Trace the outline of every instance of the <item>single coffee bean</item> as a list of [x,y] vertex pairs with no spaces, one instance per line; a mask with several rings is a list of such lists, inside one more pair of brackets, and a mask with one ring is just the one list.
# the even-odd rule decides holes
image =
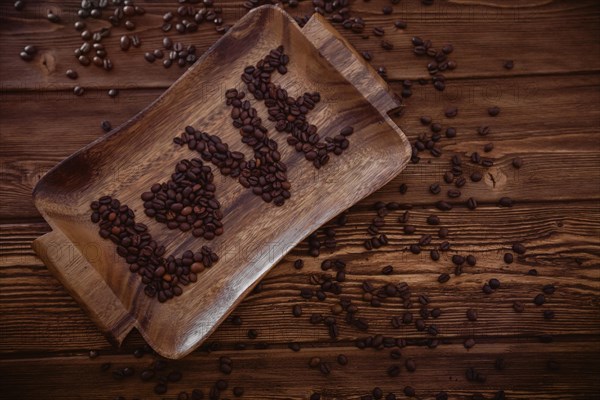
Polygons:
[[513,261],[513,255],[510,253],[505,253],[503,259],[504,257],[504,262],[507,264],[511,264]]
[[389,265],[387,266],[385,266],[382,270],[382,274],[387,275],[391,275],[389,274],[393,273],[393,266]]
[[53,23],[60,23],[61,20],[59,16],[50,10],[48,10],[47,17],[48,20]]
[[481,136],[486,136],[491,133],[491,129],[487,126],[480,126],[479,128],[478,126],[477,133]]
[[84,94],[84,90],[83,88],[79,86],[75,86],[73,90],[73,93],[77,96],[82,96]]
[[439,229],[438,233],[438,237],[442,239],[446,238],[448,236],[449,230],[447,228],[443,227]]
[[470,197],[467,201],[467,206],[470,210],[474,210],[476,209],[478,205],[476,200],[474,198]]
[[452,127],[448,127],[446,130],[445,134],[447,138],[452,138],[456,137],[457,133],[455,128]]
[[108,93],[109,97],[113,97],[112,98],[116,97],[119,93],[118,89],[109,89]]
[[445,110],[445,116],[448,118],[453,118],[457,116],[458,114],[458,108],[454,107],[450,107]]
[[524,246],[520,243],[514,243],[512,247],[512,250],[516,253],[520,255],[521,255],[525,254],[526,250],[525,246]]
[[392,13],[393,11],[392,7],[390,6],[384,6],[382,9],[382,11],[384,15],[388,15]]
[[550,310],[544,310],[543,313],[544,318],[548,320],[552,319],[556,316],[555,315],[554,311]]
[[488,283],[490,287],[494,290],[496,290],[500,288],[500,282],[498,279],[494,278],[491,278]]
[[125,35],[121,36],[121,37],[119,42],[121,50],[126,51],[130,48],[131,42],[129,36]]
[[494,292],[494,291],[490,286],[488,283],[485,283],[482,289],[485,294],[490,294]]
[[512,60],[506,60],[503,65],[505,69],[510,70],[514,67],[514,61]]
[[469,255],[466,257],[466,261],[469,266],[475,266],[477,262],[476,257],[472,255]]
[[488,143],[486,144],[485,144],[483,148],[484,152],[486,152],[487,153],[492,151],[494,147],[493,143]]
[[540,306],[544,304],[545,302],[545,297],[543,294],[539,294],[537,295],[536,295],[533,301],[536,306]]
[[519,157],[515,157],[512,161],[512,164],[514,168],[519,169],[521,168],[523,164],[523,160]]
[[435,203],[436,208],[437,208],[442,211],[449,211],[453,208],[452,207],[449,203],[443,201],[439,201]]
[[512,199],[509,197],[501,197],[499,201],[499,206],[504,207],[512,207],[513,203]]
[[74,80],[78,78],[78,75],[76,71],[71,69],[68,69],[66,72],[66,76],[69,78]]
[[412,225],[405,225],[403,229],[404,233],[407,234],[412,234],[416,232],[416,227]]
[[475,346],[476,343],[474,339],[473,338],[469,338],[465,340],[463,344],[466,350],[470,349]]
[[416,396],[416,391],[413,387],[409,386],[407,386],[403,389],[404,395],[408,397],[412,397]]
[[543,286],[542,290],[545,294],[550,295],[554,294],[556,289],[554,285],[550,284],[548,284]]
[[443,284],[444,283],[448,282],[450,279],[450,275],[446,273],[442,273],[438,278],[438,282]]
[[435,194],[439,194],[441,192],[441,188],[439,184],[437,183],[433,183],[435,184],[431,184],[429,188],[430,192],[435,195]]
[[476,171],[471,174],[470,178],[473,182],[477,182],[481,181],[483,177],[481,173]]
[[110,122],[106,120],[105,120],[101,122],[101,128],[105,131],[103,132],[108,132],[112,130],[112,127]]
[[476,321],[478,317],[478,315],[477,310],[473,309],[468,309],[466,314],[469,321]]
[[25,1],[21,0],[16,0],[14,4],[14,8],[18,11],[22,11],[25,7]]
[[436,250],[431,250],[430,252],[430,256],[433,261],[438,261],[440,258],[440,253]]
[[496,106],[495,106],[488,108],[488,114],[493,117],[496,117],[500,112],[500,108]]
[[407,23],[404,21],[398,20],[394,22],[394,26],[398,29],[406,29],[407,27]]
[[296,317],[300,317],[302,314],[302,307],[299,305],[294,305],[292,311],[293,316]]

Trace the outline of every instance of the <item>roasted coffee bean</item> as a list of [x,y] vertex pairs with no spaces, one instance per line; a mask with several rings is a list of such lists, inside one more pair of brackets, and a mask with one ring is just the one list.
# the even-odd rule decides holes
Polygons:
[[488,114],[493,117],[495,117],[500,114],[500,109],[498,106],[495,106],[488,108]]
[[446,118],[453,118],[457,116],[458,114],[458,108],[454,107],[450,107],[445,110],[445,114]]
[[513,255],[510,253],[505,253],[503,258],[505,263],[507,264],[511,264],[513,261]]
[[430,215],[427,219],[427,223],[430,225],[439,225],[440,221],[440,219],[438,216],[434,215]]
[[463,344],[466,350],[470,349],[475,346],[476,343],[474,339],[472,338],[467,338],[464,342]]
[[402,194],[406,194],[407,190],[408,190],[408,186],[407,185],[403,183],[404,184],[401,184],[399,188],[399,192]]
[[431,184],[429,188],[430,192],[435,195],[435,194],[439,194],[441,192],[441,188],[439,184],[437,183],[433,183],[435,184]]
[[468,309],[466,314],[469,321],[476,321],[478,317],[478,315],[477,310],[473,309]]
[[114,97],[118,96],[119,92],[118,89],[109,89],[108,93],[109,97],[115,98]]
[[496,290],[500,288],[500,282],[498,279],[494,278],[491,278],[488,283],[491,289]]
[[106,120],[105,120],[101,122],[101,128],[102,128],[104,132],[108,132],[112,130],[112,126],[110,122]]
[[257,338],[259,334],[257,330],[253,329],[251,329],[247,331],[247,337],[250,339],[255,339]]
[[446,273],[442,273],[438,278],[438,282],[443,284],[444,283],[448,282],[450,279],[450,275]]
[[82,96],[84,94],[84,90],[83,88],[79,86],[75,86],[73,90],[73,93],[77,96]]
[[393,273],[393,266],[389,265],[387,266],[385,266],[382,270],[382,274],[387,275],[389,275]]
[[14,8],[18,11],[22,11],[25,7],[25,1],[23,0],[16,0],[14,4]]
[[403,391],[406,397],[412,397],[416,396],[416,392],[414,388],[410,386],[405,386],[407,387],[404,387]]
[[68,69],[66,72],[66,76],[69,78],[74,80],[78,78],[78,75],[76,71],[71,69]]
[[544,294],[539,294],[537,295],[536,295],[533,301],[536,306],[540,306],[544,304],[545,302],[545,298]]
[[514,243],[512,246],[512,250],[516,253],[520,255],[522,255],[526,253],[526,249],[525,246],[520,243]]
[[384,6],[382,9],[382,11],[384,15],[388,15],[392,13],[393,11],[392,7],[390,6]]
[[506,60],[503,65],[505,69],[510,70],[514,67],[514,64],[513,60]]
[[381,47],[386,50],[393,50],[394,46],[393,44],[385,40],[382,40],[381,43]]
[[416,232],[416,227],[412,225],[405,225],[403,229],[404,233],[407,234],[412,234]]
[[512,207],[513,203],[513,200],[509,197],[501,197],[499,201],[499,206],[504,207]]
[[543,313],[544,319],[545,319],[549,320],[554,318],[555,316],[555,315],[554,311],[550,310],[544,310]]
[[519,169],[521,168],[523,164],[523,160],[519,157],[515,157],[512,161],[512,164],[514,168]]
[[48,20],[53,23],[60,23],[61,20],[59,16],[52,11],[50,10],[48,10],[47,17]]
[[430,252],[430,256],[433,261],[438,261],[440,259],[440,255],[438,251],[436,250],[431,250]]
[[471,197],[467,200],[467,206],[470,210],[474,210],[476,209],[478,205],[475,199]]
[[436,208],[437,208],[442,211],[449,211],[453,208],[452,207],[449,203],[443,201],[439,201],[435,203]]
[[244,393],[244,389],[241,387],[234,387],[233,389],[233,393],[235,397],[242,397]]
[[438,237],[443,239],[447,237],[448,235],[448,229],[444,227],[443,227],[438,230]]
[[293,316],[296,317],[300,317],[302,314],[302,307],[299,305],[294,305],[292,311]]
[[471,174],[470,178],[473,182],[477,182],[481,181],[483,177],[481,173],[476,171]]
[[485,294],[490,294],[494,292],[494,291],[487,282],[486,284],[485,282],[482,289]]
[[556,289],[554,285],[550,284],[548,284],[543,286],[542,290],[546,295],[550,295],[554,294]]
[[452,138],[456,137],[456,129],[452,127],[448,127],[446,130],[445,134],[447,138]]
[[494,147],[493,143],[489,143],[485,144],[483,148],[484,152],[490,152],[492,151]]

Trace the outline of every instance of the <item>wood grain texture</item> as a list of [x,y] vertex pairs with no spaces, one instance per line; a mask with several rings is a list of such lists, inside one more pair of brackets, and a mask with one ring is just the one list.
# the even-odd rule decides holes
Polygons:
[[[351,2],[351,14],[365,18],[368,34],[374,26],[383,26],[395,50],[383,51],[373,35],[368,40],[342,29],[337,30],[359,51],[370,50],[374,55],[373,67],[386,66],[392,89],[400,93],[399,79],[424,77],[426,60],[412,56],[411,36],[431,38],[436,46],[452,41],[458,69],[448,74],[446,92],[434,92],[430,86],[415,87],[401,118],[393,118],[412,140],[424,129],[417,119],[423,114],[459,129],[458,141],[442,140],[444,154],[439,160],[427,157],[350,210],[348,226],[338,230],[338,251],[315,260],[306,258],[306,244],[300,244],[265,279],[263,292],[249,296],[234,311],[245,320],[241,327],[223,323],[209,339],[226,350],[207,356],[197,351],[183,360],[184,380],[170,391],[168,399],[197,385],[206,391],[221,375],[216,372],[217,357],[232,354],[238,366],[229,384],[246,387],[245,399],[307,399],[313,390],[322,390],[326,399],[355,399],[377,386],[398,392],[408,383],[417,389],[418,398],[431,399],[438,390],[448,390],[451,399],[467,400],[473,392],[483,392],[489,400],[496,389],[505,389],[509,399],[594,399],[598,398],[599,254],[598,198],[600,150],[596,139],[600,122],[599,47],[600,7],[597,1],[536,0],[436,1],[433,7],[422,7],[419,1],[401,1],[388,16],[380,11],[389,1]],[[144,341],[136,331],[129,335],[120,351],[111,347],[91,320],[34,254],[30,242],[50,230],[32,204],[30,193],[40,177],[61,160],[101,136],[100,120],[108,119],[117,127],[156,99],[184,70],[145,63],[142,52],[160,47],[160,15],[178,6],[172,0],[135,1],[147,8],[147,18],[135,19],[144,46],[128,53],[117,50],[118,30],[106,42],[116,68],[110,73],[77,66],[71,51],[81,43],[69,20],[80,2],[75,0],[45,2],[27,1],[27,9],[17,14],[10,1],[0,3],[0,220],[0,366],[1,398],[71,399],[77,397],[112,400],[119,395],[129,398],[159,398],[137,378],[121,383],[98,371],[100,363],[110,361],[115,367],[135,364],[137,371],[151,359],[134,360],[129,354]],[[433,349],[408,347],[402,355],[415,357],[418,367],[416,374],[402,373],[398,380],[387,379],[382,371],[390,362],[387,352],[359,351],[348,340],[359,333],[343,328],[344,341],[331,342],[322,326],[314,331],[303,318],[292,318],[290,310],[310,272],[318,271],[321,258],[337,256],[350,260],[350,283],[362,278],[381,279],[380,268],[391,263],[418,293],[427,292],[444,311],[438,322],[453,344]],[[441,178],[453,154],[467,155],[494,141],[496,189],[488,175],[480,184],[466,184],[462,197],[474,195],[483,206],[473,213],[460,206],[448,213],[439,213],[450,230],[453,250],[477,253],[479,262],[476,269],[442,287],[435,282],[436,274],[449,267],[448,260],[435,264],[423,257],[404,254],[408,242],[395,222],[397,212],[389,216],[386,229],[395,245],[367,253],[362,246],[374,201],[395,201],[412,204],[418,232],[432,230],[423,221],[436,198],[427,193],[427,185]],[[558,317],[547,322],[530,302],[522,315],[504,307],[516,297],[528,302],[544,283],[561,284],[544,309],[553,309]],[[331,360],[342,351],[351,358],[346,369],[334,365],[330,381],[305,366],[315,352]],[[219,37],[210,25],[202,25],[196,34],[168,36],[197,46],[202,53]],[[529,253],[507,269],[497,262],[513,240],[525,240]],[[251,328],[260,330],[258,341],[272,345],[271,350],[232,351],[233,344],[242,341],[255,348],[245,331]],[[475,283],[495,275],[509,287],[485,299]],[[64,77],[64,70],[76,66],[86,93],[83,99],[71,95],[73,82]],[[234,23],[245,13],[239,2],[221,1],[227,23]],[[464,369],[471,364],[489,374],[485,385],[466,383]],[[45,22],[47,6],[61,10],[69,22],[62,27]],[[386,304],[380,309],[362,311],[383,321],[376,329],[389,329],[383,320],[397,311]],[[17,53],[30,42],[41,49],[34,62],[23,63]],[[504,213],[492,206],[501,194],[513,197],[517,205]],[[507,359],[509,367],[504,373],[493,372],[491,364],[497,355]],[[464,310],[473,305],[479,310],[479,321],[465,324]],[[442,111],[451,104],[460,108],[456,120],[444,120]],[[548,358],[560,360],[559,374],[543,370]],[[326,309],[331,300],[306,304],[303,312]],[[490,124],[493,134],[483,139],[474,133],[479,125]],[[485,108],[497,104],[503,108],[499,118],[488,118]],[[304,1],[290,13],[303,16],[311,8],[310,1]],[[285,347],[291,339],[303,343],[303,351],[295,354]],[[541,344],[535,336],[546,332],[555,335],[553,344]],[[460,344],[471,334],[478,342],[468,353]],[[524,167],[517,172],[509,166],[513,156],[523,157]],[[86,355],[89,348],[99,348],[103,356],[91,362]],[[290,264],[298,257],[307,260],[303,271],[295,271]],[[400,32],[392,26],[398,18],[408,21],[408,29]],[[120,96],[111,100],[105,92],[112,87],[121,88]],[[541,273],[536,279],[521,274],[532,267]],[[511,71],[501,67],[507,58],[516,61]],[[408,193],[399,195],[398,185],[408,183]],[[416,336],[410,328],[402,333]]]
[[[585,202],[562,206],[559,210],[551,204],[534,203],[503,210],[485,207],[478,210],[474,220],[470,210],[455,210],[442,217],[442,226],[449,227],[452,250],[437,263],[432,262],[426,252],[418,256],[405,250],[423,234],[434,234],[437,228],[426,224],[425,220],[434,210],[425,208],[411,211],[411,223],[417,227],[416,235],[405,235],[396,220],[398,212],[387,216],[388,225],[384,229],[393,245],[367,253],[361,245],[367,236],[366,229],[373,212],[351,208],[348,226],[337,229],[338,249],[334,254],[326,251],[318,258],[306,258],[306,244],[300,245],[263,279],[263,292],[247,297],[234,312],[245,321],[241,327],[225,323],[208,339],[230,346],[239,341],[251,343],[245,336],[247,329],[257,329],[261,334],[257,340],[284,344],[290,341],[327,343],[329,339],[325,327],[314,328],[307,321],[312,312],[326,313],[335,302],[335,295],[324,302],[307,302],[299,297],[300,288],[313,286],[308,283],[311,274],[319,274],[322,260],[338,256],[348,263],[344,294],[356,301],[363,315],[371,321],[376,332],[416,338],[425,336],[410,326],[396,331],[388,320],[402,311],[397,303],[384,302],[381,308],[369,308],[360,299],[362,292],[358,287],[365,279],[379,283],[407,281],[415,295],[429,294],[432,306],[442,308],[443,314],[437,322],[443,337],[462,338],[469,336],[524,337],[546,333],[557,335],[598,334],[600,327],[599,307],[600,283],[597,272],[600,256],[600,247],[596,239],[600,231],[596,223],[600,216],[596,204]],[[43,223],[35,227],[4,225],[2,240],[3,257],[0,305],[5,337],[0,349],[1,353],[45,351],[72,351],[95,347],[108,348],[108,344],[85,314],[45,270],[28,245],[47,229]],[[454,270],[450,258],[454,254],[475,254],[479,264],[443,286],[436,282],[438,274]],[[555,284],[559,288],[542,309],[533,305],[532,300],[544,284]],[[517,240],[527,246],[527,253],[508,266],[502,262],[503,255]],[[499,278],[505,288],[496,294],[487,297],[481,290],[483,283],[493,277]],[[341,324],[342,340],[353,340],[365,334]],[[480,317],[477,323],[466,323],[465,312],[470,307],[478,308]],[[296,319],[290,315],[293,304],[303,304],[304,317]],[[514,300],[525,302],[526,312],[517,315],[511,308]],[[124,343],[126,350],[142,344],[137,333]],[[542,316],[543,309],[553,309],[557,316],[555,321],[545,321]],[[300,272],[291,266],[297,258],[305,258],[305,266]],[[395,273],[386,277],[379,272],[386,265],[394,265]],[[530,268],[538,269],[539,277],[526,276]],[[45,337],[34,341],[44,331]],[[63,336],[66,329],[71,334]]]
[[[377,111],[366,99],[368,91],[384,91],[383,82],[355,87],[350,73],[348,79],[334,68],[336,54],[321,59],[317,49],[280,8],[262,7],[251,12],[234,27],[155,103],[111,134],[70,157],[46,175],[34,189],[34,204],[56,232],[45,236],[35,243],[35,250],[64,284],[112,337],[119,343],[134,325],[155,350],[165,357],[180,358],[194,349],[209,335],[259,279],[285,254],[317,227],[387,183],[407,165],[410,152],[406,136],[387,118],[386,109]],[[277,80],[286,89],[300,93],[322,90],[325,104],[316,106],[309,121],[318,126],[321,137],[335,136],[343,126],[354,126],[353,145],[345,155],[318,171],[289,145],[278,149],[287,165],[294,196],[282,208],[267,204],[233,180],[214,172],[227,232],[210,243],[220,256],[218,264],[201,275],[199,281],[187,287],[183,295],[163,304],[145,295],[141,278],[132,279],[126,260],[117,256],[114,244],[99,237],[97,228],[89,219],[91,202],[108,194],[138,211],[137,221],[145,221],[154,239],[166,247],[169,255],[200,247],[198,240],[187,232],[170,232],[157,222],[141,215],[139,196],[155,182],[160,182],[179,160],[199,156],[179,149],[171,140],[189,125],[218,136],[234,150],[238,150],[239,131],[227,128],[230,111],[224,103],[224,90],[240,85],[238,75],[229,71],[241,71],[254,60],[259,60],[280,44],[292,55],[288,73]],[[343,186],[351,188],[346,196],[336,195]],[[201,85],[210,85],[214,90],[198,91]],[[170,114],[178,115],[177,119],[164,117]],[[272,122],[266,126],[274,130]]]
[[[352,12],[366,21],[365,33],[372,36],[370,40],[363,40],[360,35],[338,27],[342,35],[352,42],[359,51],[372,50],[374,54],[373,66],[386,66],[390,80],[427,77],[426,61],[413,56],[410,38],[415,35],[430,39],[438,48],[448,42],[466,45],[458,47],[454,56],[460,66],[453,72],[447,74],[448,78],[462,78],[540,74],[561,74],[573,72],[590,72],[600,70],[600,61],[597,56],[600,46],[596,39],[600,31],[600,8],[596,1],[537,1],[527,4],[517,1],[494,0],[483,2],[438,2],[432,7],[424,9],[419,2],[402,2],[394,7],[394,13],[386,17],[381,11],[383,4],[358,2],[352,5]],[[178,68],[165,69],[157,63],[149,66],[143,57],[144,52],[159,48],[164,33],[160,30],[162,16],[167,10],[176,11],[176,3],[165,0],[144,4],[146,15],[135,18],[136,30],[143,42],[142,47],[125,53],[118,48],[119,36],[129,32],[122,28],[114,30],[111,37],[105,40],[110,58],[114,61],[115,69],[108,74],[92,66],[85,68],[80,66],[73,56],[73,50],[81,45],[82,41],[72,26],[79,0],[60,1],[54,0],[37,2],[21,13],[16,12],[9,1],[1,4],[0,63],[3,67],[3,88],[13,90],[70,90],[74,84],[63,75],[66,69],[75,67],[79,71],[83,85],[92,88],[168,87],[183,72]],[[168,36],[196,45],[200,51],[206,51],[219,37],[212,24],[201,24],[198,32],[181,36],[171,32]],[[225,24],[234,24],[245,12],[239,3],[224,1],[218,4],[223,8]],[[40,55],[27,65],[16,56],[27,43],[23,37],[40,47]],[[379,45],[380,39],[370,34],[375,26],[383,27],[386,33],[385,39],[396,45],[392,51],[384,51]],[[48,8],[63,14],[65,24],[53,24],[44,19]],[[294,15],[304,15],[310,12],[311,2],[303,1],[297,9],[285,8]],[[402,31],[394,28],[393,22],[399,19],[408,22],[408,30]],[[515,59],[515,69],[506,71],[501,67],[506,59]],[[94,30],[109,23],[92,23]],[[144,71],[144,81],[139,80],[139,70]]]
[[[416,88],[413,96],[408,100],[404,116],[392,118],[413,141],[421,132],[428,131],[419,122],[420,115],[428,115],[445,126],[455,126],[459,136],[454,140],[443,139],[439,144],[445,154],[440,160],[426,155],[421,163],[408,165],[406,170],[368,200],[397,201],[415,204],[431,204],[436,200],[427,194],[429,184],[442,180],[443,173],[448,169],[450,155],[457,154],[467,158],[474,150],[496,160],[496,166],[490,170],[496,183],[487,174],[483,182],[466,186],[463,190],[465,199],[472,195],[482,202],[495,202],[502,195],[510,196],[517,201],[598,199],[599,195],[596,189],[600,183],[600,172],[597,167],[600,155],[595,139],[600,125],[600,110],[594,105],[600,102],[600,77],[596,75],[583,75],[560,79],[549,79],[545,77],[526,77],[509,79],[467,80],[451,84],[442,96],[430,87]],[[117,127],[158,97],[161,92],[149,90],[131,90],[123,92],[114,100],[101,91],[88,93],[89,101],[81,101],[70,93],[56,92],[36,93],[11,93],[0,96],[0,117],[2,168],[0,179],[0,220],[40,217],[31,199],[31,191],[42,175],[63,159],[101,135],[100,121],[108,119]],[[443,112],[450,103],[459,108],[459,117],[455,120],[444,119]],[[486,108],[498,104],[503,110],[497,118],[487,117]],[[477,136],[476,127],[489,124],[493,133],[487,137]],[[517,171],[509,164],[516,155],[524,159],[524,167]],[[59,109],[72,109],[57,124],[54,105]],[[405,182],[410,188],[404,196],[398,197],[398,185]],[[495,148],[491,153],[483,154],[483,145],[495,142]],[[392,84],[391,89],[399,93],[402,85]],[[563,179],[564,169],[570,169],[569,178]],[[467,172],[473,169],[465,158]],[[61,141],[51,140],[59,136]]]
[[[444,345],[433,351],[422,347],[408,347],[401,350],[403,358],[395,362],[388,357],[389,350],[359,350],[355,348],[305,348],[296,354],[288,349],[250,350],[240,352],[222,351],[205,354],[196,353],[170,364],[167,373],[176,368],[183,372],[183,380],[171,385],[168,398],[174,398],[180,392],[200,388],[206,394],[218,379],[228,380],[229,388],[221,395],[230,397],[233,386],[244,386],[244,399],[286,399],[293,400],[308,399],[313,392],[321,392],[323,400],[344,399],[357,400],[378,385],[385,393],[394,392],[401,398],[404,387],[409,385],[415,388],[418,398],[431,399],[440,391],[448,391],[452,400],[469,398],[473,393],[483,393],[489,400],[499,390],[505,390],[508,399],[570,399],[587,400],[595,398],[600,386],[595,378],[600,371],[598,341],[583,343],[568,340],[545,344],[532,341],[508,342],[496,341],[484,342],[467,351],[459,344]],[[152,393],[153,383],[141,381],[138,376],[116,381],[109,372],[100,373],[100,363],[111,361],[114,368],[131,366],[138,372],[150,365],[152,360],[147,356],[137,360],[132,355],[103,356],[91,361],[86,355],[76,355],[69,357],[29,358],[0,361],[0,370],[4,379],[12,383],[2,391],[8,399],[33,398],[72,399],[72,392],[84,397],[107,400],[129,393],[131,397],[158,398]],[[309,359],[315,356],[331,364],[332,373],[327,378],[308,366]],[[217,358],[222,355],[232,357],[234,369],[230,376],[219,373]],[[487,375],[486,383],[469,383],[464,373],[469,366]],[[399,377],[389,378],[385,371],[392,364],[402,365],[402,371]],[[418,367],[414,373],[407,372],[403,365],[407,357],[415,359]],[[493,369],[494,362],[497,357],[505,358],[506,368],[502,373]],[[341,352],[349,358],[349,364],[343,367],[336,364],[335,359]],[[557,372],[548,371],[546,365],[549,360],[557,362],[560,368]],[[74,380],[75,376],[87,378]]]

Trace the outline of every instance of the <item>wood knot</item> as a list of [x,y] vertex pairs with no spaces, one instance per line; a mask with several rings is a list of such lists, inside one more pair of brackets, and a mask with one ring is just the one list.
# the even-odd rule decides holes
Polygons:
[[52,74],[56,69],[56,60],[53,53],[49,52],[44,52],[43,54],[42,52],[41,60],[44,72],[48,75]]
[[507,177],[499,168],[493,167],[488,169],[485,175],[484,180],[485,184],[489,187],[496,189],[500,189],[505,186],[507,182]]

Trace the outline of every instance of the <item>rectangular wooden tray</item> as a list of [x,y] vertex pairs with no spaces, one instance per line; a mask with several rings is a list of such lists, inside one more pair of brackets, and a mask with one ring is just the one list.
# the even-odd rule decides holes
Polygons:
[[[34,242],[34,249],[110,340],[119,344],[134,326],[158,353],[169,358],[180,358],[199,346],[252,288],[285,254],[319,226],[387,183],[404,168],[410,157],[410,147],[405,136],[389,117],[388,112],[399,106],[382,79],[344,40],[330,24],[316,13],[302,30],[280,7],[264,6],[249,12],[156,101],[125,124],[66,159],[44,176],[34,190],[34,202],[53,230]],[[278,141],[283,160],[287,164],[292,196],[282,208],[266,203],[230,178],[221,176],[217,168],[212,166],[224,217],[225,233],[210,242],[195,238],[188,232],[173,231],[145,216],[140,194],[148,190],[152,183],[167,181],[177,161],[198,157],[198,153],[175,145],[172,140],[188,125],[219,136],[234,149],[249,154],[229,116],[230,108],[224,102],[225,89],[242,86],[240,76],[245,66],[254,64],[279,45],[283,45],[290,58],[288,73],[273,79],[297,96],[307,91],[320,91],[322,100],[310,114],[310,122],[318,126],[321,137],[334,136],[345,126],[353,125],[355,132],[350,138],[350,148],[318,171],[287,143],[284,135],[275,131],[262,103],[253,101],[272,138]],[[111,241],[100,238],[97,225],[90,221],[90,202],[104,195],[115,196],[135,210],[137,221],[145,223],[156,240],[167,247],[167,254],[179,255],[188,248],[197,252],[204,243],[216,250],[221,258],[215,266],[199,274],[198,281],[186,286],[182,295],[163,303],[145,296],[140,277],[131,273]]]

